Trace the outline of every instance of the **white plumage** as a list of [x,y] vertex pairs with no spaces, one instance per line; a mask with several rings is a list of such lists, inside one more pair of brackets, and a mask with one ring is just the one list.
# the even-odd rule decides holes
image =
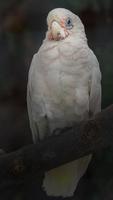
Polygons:
[[[31,65],[29,73],[27,93],[27,100],[30,123],[34,142],[41,140],[48,136],[49,132],[51,135],[54,129],[62,127],[71,126],[76,121],[81,121],[90,117],[97,113],[101,110],[101,75],[98,62],[94,54],[88,46],[83,24],[82,23],[78,16],[65,9],[59,8],[60,9],[55,9],[50,12],[47,19],[48,25],[48,30],[44,41],[38,52],[34,56]],[[91,159],[91,155],[89,155],[51,170],[46,173],[43,183],[43,189],[46,191],[47,195],[54,196],[61,196],[63,197],[72,196],[81,177],[85,172]]]

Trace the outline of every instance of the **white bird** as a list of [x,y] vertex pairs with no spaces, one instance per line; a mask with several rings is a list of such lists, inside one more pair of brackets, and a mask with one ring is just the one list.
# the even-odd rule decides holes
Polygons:
[[[85,120],[101,111],[101,73],[99,68],[99,64],[96,57],[92,51],[88,46],[84,27],[79,17],[67,9],[61,8],[57,8],[49,12],[47,19],[48,28],[45,39],[38,52],[34,56],[30,68],[28,81],[27,96],[28,111],[33,139],[35,143],[39,140],[42,140],[52,134],[55,129],[73,125],[74,122]],[[57,196],[68,197],[73,195],[79,181],[85,172],[91,159],[91,155],[89,155],[51,170],[45,173],[45,177],[43,181],[43,188],[48,196]]]

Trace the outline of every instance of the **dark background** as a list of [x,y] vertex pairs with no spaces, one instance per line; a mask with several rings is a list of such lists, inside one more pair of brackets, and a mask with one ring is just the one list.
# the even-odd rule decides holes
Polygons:
[[[50,0],[22,0],[5,0],[0,2],[0,148],[3,148],[7,152],[17,149],[32,142],[31,134],[29,126],[26,103],[26,91],[28,71],[33,54],[37,51],[44,38],[46,29],[46,16],[51,9],[58,7],[64,7],[78,14],[84,23],[89,45],[93,50],[98,58],[102,74],[102,108],[105,108],[113,102],[113,33],[113,0]],[[83,200],[113,200],[113,148],[110,147],[95,153],[87,173],[81,181],[78,187],[76,199]]]

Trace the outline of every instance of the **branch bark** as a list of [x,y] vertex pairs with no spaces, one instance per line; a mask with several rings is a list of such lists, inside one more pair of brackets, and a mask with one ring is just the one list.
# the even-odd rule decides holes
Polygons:
[[59,131],[60,134],[52,136],[42,141],[37,144],[32,144],[22,148],[17,151],[8,154],[4,154],[0,156],[0,181],[8,179],[12,179],[19,178],[20,181],[24,177],[30,174],[32,175],[44,171],[51,169],[65,163],[79,158],[94,152],[101,148],[103,148],[113,144],[113,104],[107,108],[97,115],[92,119],[76,124],[72,127],[68,127],[63,129]]

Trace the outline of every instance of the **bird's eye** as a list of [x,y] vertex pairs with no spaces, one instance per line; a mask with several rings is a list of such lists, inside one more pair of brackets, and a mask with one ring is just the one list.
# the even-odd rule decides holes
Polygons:
[[67,18],[66,22],[66,26],[68,29],[72,29],[73,27],[72,19],[71,18]]

